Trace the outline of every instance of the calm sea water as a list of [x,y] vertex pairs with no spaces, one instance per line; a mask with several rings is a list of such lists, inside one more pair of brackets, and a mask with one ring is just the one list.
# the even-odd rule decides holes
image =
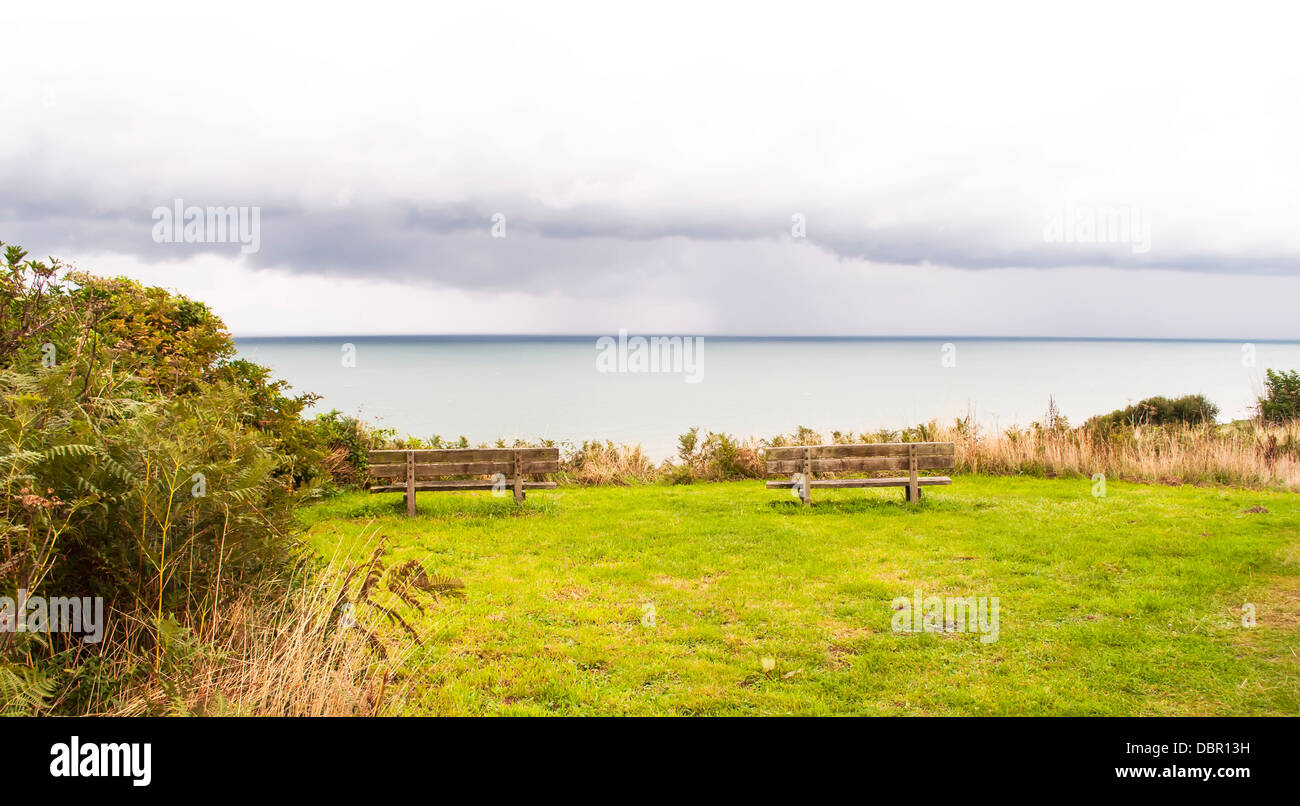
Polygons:
[[[1241,342],[945,339],[763,339],[705,338],[700,383],[688,383],[685,374],[598,372],[596,338],[438,337],[238,338],[241,356],[268,366],[298,389],[324,395],[316,410],[338,409],[407,435],[465,437],[476,444],[501,438],[602,439],[641,444],[654,459],[674,454],[677,435],[694,425],[744,436],[769,436],[805,425],[824,431],[895,429],[934,419],[948,421],[972,411],[984,425],[1004,427],[1041,418],[1052,396],[1061,412],[1075,422],[1153,395],[1205,394],[1222,408],[1221,421],[1246,415],[1262,387],[1263,368],[1300,368],[1300,342],[1258,343],[1246,348]],[[354,348],[355,366],[345,366],[346,344]],[[1254,349],[1254,366],[1243,360],[1243,350]]]

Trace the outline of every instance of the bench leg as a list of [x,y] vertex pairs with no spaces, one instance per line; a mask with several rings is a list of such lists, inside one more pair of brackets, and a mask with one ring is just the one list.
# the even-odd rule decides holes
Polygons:
[[909,476],[907,488],[907,500],[910,502],[919,502],[921,495],[918,477],[918,470],[917,449],[915,444],[908,444],[909,456]]
[[514,465],[510,469],[514,471],[515,481],[515,504],[522,504],[524,501],[524,452],[515,447],[515,458]]
[[811,482],[812,478],[811,455],[811,447],[804,447],[803,468],[801,488],[801,498],[803,506],[810,506],[811,500]]
[[922,496],[922,488],[918,485],[915,489],[915,498],[913,498],[913,489],[910,483],[908,485],[904,486],[905,500],[909,502],[915,501],[919,502]]
[[414,451],[407,451],[407,458],[406,489],[405,499],[407,514],[408,517],[414,517],[416,513],[415,469],[414,466]]
[[512,469],[513,477],[513,488],[514,500],[516,504],[522,503],[525,499],[523,471],[523,459],[521,450],[516,448],[514,453]]

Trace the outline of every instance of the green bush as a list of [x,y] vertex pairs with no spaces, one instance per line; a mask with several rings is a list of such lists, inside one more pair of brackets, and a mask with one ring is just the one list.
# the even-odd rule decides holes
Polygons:
[[1269,368],[1266,372],[1266,392],[1264,397],[1258,399],[1258,408],[1260,417],[1267,422],[1286,422],[1300,418],[1300,371],[1276,371]]
[[[312,396],[294,396],[263,367],[236,359],[233,341],[218,318],[203,304],[131,281],[67,272],[61,264],[29,261],[21,249],[9,245],[0,275],[0,482],[5,496],[0,514],[0,593],[11,596],[21,589],[30,595],[103,597],[110,618],[104,642],[93,645],[67,634],[0,632],[0,712],[82,713],[103,708],[120,688],[145,677],[167,675],[162,659],[168,631],[199,635],[227,600],[243,591],[281,591],[300,549],[292,505],[331,476],[328,459],[339,445],[355,457],[357,425],[335,417],[311,424],[301,417]],[[116,669],[110,679],[95,670]]]
[[389,440],[393,432],[386,430],[372,429],[357,418],[345,415],[335,409],[315,416],[310,422],[314,443],[327,454],[323,461],[334,486],[340,488],[354,488],[364,484],[369,466],[369,451]]
[[247,393],[228,385],[203,385],[194,394],[167,400],[97,399],[74,405],[61,373],[27,374],[2,371],[0,381],[0,473],[4,473],[6,498],[3,521],[7,551],[3,583],[33,592],[44,587],[63,595],[104,596],[110,606],[125,611],[144,601],[156,612],[205,611],[214,603],[204,600],[216,586],[218,570],[231,587],[287,560],[293,550],[292,489],[275,475],[276,458],[271,437],[241,424]]
[[1157,426],[1178,424],[1191,426],[1214,423],[1219,413],[1218,407],[1202,395],[1188,395],[1173,399],[1160,396],[1149,398],[1109,414],[1096,416],[1088,420],[1086,424],[1090,430],[1104,431],[1137,426]]
[[678,461],[666,463],[662,473],[664,479],[673,484],[689,483],[695,479],[721,480],[763,478],[765,474],[765,464],[753,444],[743,443],[728,433],[709,432],[701,438],[698,426],[678,436]]

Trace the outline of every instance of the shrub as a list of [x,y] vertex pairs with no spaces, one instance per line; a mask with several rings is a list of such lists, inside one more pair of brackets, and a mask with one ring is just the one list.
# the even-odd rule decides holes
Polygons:
[[[248,402],[246,392],[226,384],[200,386],[193,394],[169,399],[100,398],[78,401],[60,371],[33,373],[0,372],[0,463],[5,501],[0,523],[4,555],[0,565],[0,588],[37,594],[104,597],[107,613],[134,614],[158,628],[169,618],[196,625],[211,619],[223,590],[228,596],[285,568],[297,549],[291,512],[293,490],[274,474],[277,462],[272,438],[240,423]],[[70,660],[89,651],[76,637],[55,634],[47,637],[13,635],[0,647],[16,654],[42,656],[56,669],[76,667]],[[73,689],[82,683],[76,674],[64,677],[64,697],[78,699]]]
[[267,435],[273,440],[276,458],[275,474],[289,482],[296,488],[330,481],[333,475],[326,463],[333,446],[322,442],[322,434],[303,418],[303,411],[320,397],[312,394],[289,395],[287,382],[273,378],[269,369],[242,359],[224,359],[202,374],[209,379],[229,384],[245,393],[246,405],[239,418],[242,423]]
[[1150,425],[1159,426],[1176,424],[1190,426],[1214,424],[1219,412],[1219,408],[1202,395],[1189,395],[1172,399],[1160,396],[1149,398],[1109,414],[1095,416],[1087,421],[1086,426],[1091,430],[1104,431],[1114,429]]
[[1300,419],[1300,371],[1276,371],[1269,368],[1266,372],[1266,395],[1258,399],[1258,409],[1260,417],[1266,422],[1279,423]]
[[131,378],[158,395],[192,394],[201,382],[217,380],[224,363],[235,355],[235,345],[223,323],[206,305],[157,287],[148,287],[128,278],[102,278],[81,271],[67,275],[65,309],[82,313],[80,317],[65,317],[51,339],[63,354],[78,357],[90,352],[89,370],[97,366],[111,366],[117,378]]
[[110,618],[104,642],[91,645],[67,633],[0,633],[0,712],[100,712],[130,690],[156,689],[197,668],[213,623],[227,601],[281,603],[301,553],[292,506],[332,476],[328,460],[340,446],[353,458],[365,430],[336,416],[321,423],[304,422],[301,412],[316,398],[293,394],[264,367],[234,358],[234,343],[219,319],[203,304],[125,279],[106,279],[27,259],[21,248],[8,246],[0,276],[0,416],[0,593],[103,597]]
[[764,462],[759,453],[759,444],[751,440],[742,442],[729,434],[709,431],[702,439],[699,434],[699,427],[694,427],[678,437],[678,462],[665,462],[659,473],[659,477],[676,484],[689,483],[697,479],[722,480],[752,478],[762,478],[766,472]]
[[315,442],[329,453],[323,464],[334,485],[346,488],[355,487],[364,483],[369,466],[368,453],[375,445],[377,438],[382,440],[384,433],[373,431],[355,417],[345,416],[336,409],[317,415],[310,423]]

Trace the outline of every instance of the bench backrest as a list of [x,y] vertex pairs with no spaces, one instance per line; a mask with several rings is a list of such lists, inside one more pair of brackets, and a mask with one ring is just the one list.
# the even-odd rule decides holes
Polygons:
[[386,450],[369,451],[369,476],[378,479],[407,479],[408,463],[413,467],[415,479],[432,479],[449,476],[470,475],[493,475],[499,473],[509,477],[520,475],[552,473],[559,471],[559,449],[555,447],[543,448],[506,448]]
[[914,442],[910,443],[873,443],[806,446],[768,447],[765,452],[767,475],[788,475],[805,472],[833,472],[910,470],[911,457],[914,450],[917,470],[951,469],[955,467],[955,445],[949,442]]

